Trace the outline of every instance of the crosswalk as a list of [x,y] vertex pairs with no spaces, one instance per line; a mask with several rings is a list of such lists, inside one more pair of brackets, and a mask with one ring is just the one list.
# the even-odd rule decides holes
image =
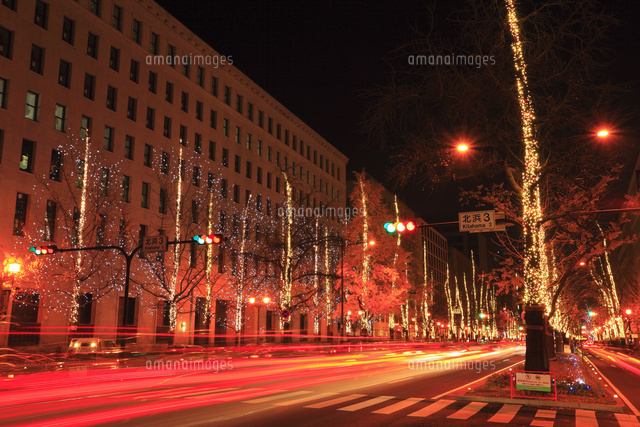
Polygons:
[[401,398],[394,396],[370,396],[359,394],[338,395],[338,393],[317,393],[306,390],[279,393],[247,400],[243,403],[256,404],[267,404],[276,407],[293,407],[297,406],[306,410],[332,410],[346,412],[368,411],[372,414],[405,416],[414,419],[434,418],[456,420],[465,420],[470,423],[513,424],[547,427],[570,424],[585,427],[607,426],[640,427],[640,423],[637,417],[633,415],[581,409],[541,409],[514,404],[459,401],[452,399],[431,400],[419,397]]

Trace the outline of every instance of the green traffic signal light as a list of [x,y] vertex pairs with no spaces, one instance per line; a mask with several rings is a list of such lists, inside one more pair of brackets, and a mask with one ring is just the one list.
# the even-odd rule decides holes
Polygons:
[[42,246],[32,247],[31,246],[30,251],[34,252],[37,255],[51,255],[55,254],[58,250],[57,246],[53,245],[49,245],[51,246]]
[[193,237],[193,240],[197,242],[199,245],[210,244],[220,244],[222,241],[222,235],[220,234],[211,234],[209,235],[197,235]]
[[401,233],[405,231],[412,232],[417,228],[415,222],[411,221],[404,221],[406,222],[385,223],[383,226],[387,233],[391,234],[397,231],[397,232]]

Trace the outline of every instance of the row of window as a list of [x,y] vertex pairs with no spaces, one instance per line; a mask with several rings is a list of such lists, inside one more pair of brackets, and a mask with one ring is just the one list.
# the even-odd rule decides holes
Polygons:
[[[340,180],[340,171],[329,159],[324,159],[321,153],[318,159],[317,150],[313,150],[313,162],[327,173]],[[33,44],[32,49],[30,68],[34,71],[42,74],[44,55],[44,49]],[[75,21],[65,17],[63,18],[62,39],[73,46],[75,35]],[[0,27],[0,52],[10,58],[11,38],[11,32]],[[38,0],[35,22],[46,29],[48,4]],[[97,59],[98,51],[98,36],[89,32],[87,46],[87,55]],[[109,67],[118,72],[120,67],[120,50],[112,46],[110,50],[109,61]],[[69,83],[70,65],[62,61],[60,65],[60,73],[59,82],[67,87]],[[114,4],[112,26],[121,32],[122,16],[122,8]],[[132,38],[136,43],[141,44],[141,22],[134,18],[132,26]],[[130,67],[130,79],[138,84],[140,66],[139,62],[132,59]],[[304,156],[305,152],[303,139],[298,142],[296,135],[292,135],[291,142],[292,149]],[[158,34],[151,32],[150,50],[154,55],[158,55]],[[236,111],[243,115],[245,110],[243,96],[236,93]],[[157,75],[150,70],[149,85],[149,90],[156,94]],[[204,87],[204,69],[198,66],[196,82],[199,86]],[[254,121],[254,105],[247,101],[246,112],[248,120]],[[225,85],[224,92],[224,102],[231,107],[231,87]],[[173,103],[173,85],[167,82],[166,100]],[[181,106],[182,110],[188,113],[188,94],[183,91]],[[211,92],[214,96],[218,95],[218,82],[216,77],[212,76]],[[278,123],[275,127],[275,137],[282,142],[282,126]],[[267,129],[270,134],[274,136],[274,123],[273,118],[268,118]],[[264,128],[264,112],[259,109],[257,117],[259,126]],[[95,6],[90,7],[91,12],[100,16],[101,5],[99,1]],[[167,49],[168,57],[175,57],[175,46],[169,44]],[[189,65],[188,61],[183,67],[183,74],[190,79]],[[284,130],[284,144],[290,145],[289,130]],[[202,121],[202,114],[201,101],[200,108],[196,107],[196,117]],[[307,146],[306,154],[307,160],[311,162],[311,149]],[[87,86],[91,87],[90,82],[85,81],[85,92],[93,93],[92,89],[87,90]],[[115,107],[115,102],[107,102],[111,106]]]

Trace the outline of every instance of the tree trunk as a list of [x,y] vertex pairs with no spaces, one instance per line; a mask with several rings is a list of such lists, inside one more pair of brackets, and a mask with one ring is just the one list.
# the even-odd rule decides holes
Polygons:
[[549,356],[546,333],[546,323],[544,317],[544,308],[541,306],[525,306],[525,315],[527,335],[526,338],[526,350],[525,371],[549,371]]

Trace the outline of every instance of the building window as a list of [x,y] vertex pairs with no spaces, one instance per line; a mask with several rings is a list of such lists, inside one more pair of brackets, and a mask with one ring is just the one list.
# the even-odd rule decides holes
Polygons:
[[258,212],[261,212],[262,210],[262,197],[259,193],[257,196],[256,194],[256,205],[255,207]]
[[59,68],[59,72],[58,83],[64,87],[69,88],[70,82],[70,80],[71,64],[63,60],[60,60]]
[[137,100],[133,98],[129,97],[128,99],[127,110],[127,118],[133,121],[136,121],[137,109]]
[[126,175],[123,175],[122,186],[122,201],[128,203],[130,202],[130,177]]
[[261,167],[257,167],[256,174],[256,179],[258,184],[262,184],[262,169]]
[[235,142],[239,144],[240,144],[241,134],[241,128],[238,126],[236,126],[235,129]]
[[131,135],[126,135],[125,137],[124,154],[125,159],[133,160],[134,148],[134,137],[130,136]]
[[151,33],[150,44],[150,52],[155,55],[157,55],[159,51],[159,35],[153,32]]
[[207,183],[207,187],[208,191],[211,191],[213,188],[215,180],[214,174],[210,172],[208,174]]
[[112,27],[120,31],[121,31],[122,25],[122,9],[120,6],[114,5],[113,9],[112,22]]
[[248,150],[252,150],[252,135],[249,133],[247,133],[247,137],[246,144]]
[[194,140],[194,151],[199,154],[203,153],[202,152],[202,135],[197,133],[195,133]]
[[196,119],[200,121],[204,120],[203,119],[203,106],[202,102],[198,101],[196,103]]
[[171,138],[171,118],[165,116],[164,118],[163,129],[163,136],[167,138]]
[[75,23],[76,22],[64,16],[63,23],[62,36],[62,40],[72,45],[74,44]]
[[147,107],[146,122],[146,127],[149,129],[153,130],[155,126],[155,111],[153,108]]
[[62,158],[62,152],[52,148],[51,159],[49,177],[52,180],[60,182],[61,178]]
[[108,191],[110,174],[110,170],[106,167],[102,167],[101,170],[100,179],[99,194],[104,196],[108,195]]
[[117,89],[111,86],[108,86],[106,103],[106,107],[111,110],[116,111],[117,91]]
[[2,6],[4,6],[8,8],[13,11],[16,11],[16,0],[2,0]]
[[30,61],[30,70],[35,72],[42,75],[43,69],[44,53],[44,49],[36,45],[32,45]]
[[152,165],[152,155],[153,149],[152,151],[152,146],[148,144],[145,144],[144,149],[144,155],[143,162],[144,166],[151,167]]
[[216,97],[218,96],[218,78],[213,76],[212,75],[211,86],[211,94]]
[[40,0],[36,0],[34,23],[44,29],[47,29],[47,24],[48,4]]
[[222,148],[222,155],[221,162],[222,166],[227,167],[228,167],[228,149],[224,148]]
[[139,81],[139,62],[134,60],[131,60],[130,67],[130,80],[136,83],[140,82]]
[[234,184],[233,189],[233,199],[234,203],[239,203],[239,197],[240,189],[238,185],[236,184]]
[[39,115],[39,94],[29,91],[27,93],[26,102],[25,117],[34,121],[38,121]]
[[150,92],[155,94],[157,91],[157,74],[151,71],[149,71],[148,89]]
[[213,141],[209,141],[209,159],[215,161],[215,142]]
[[103,149],[109,151],[113,152],[113,134],[114,132],[112,127],[106,126],[105,127],[104,132],[103,145]]
[[[250,202],[251,195],[251,191],[249,190],[245,190],[245,206],[249,206]],[[245,239],[247,235],[247,228],[245,228]]]
[[180,144],[184,146],[187,146],[187,127],[184,125],[180,125],[179,139]]
[[198,67],[197,69],[196,82],[200,87],[204,87],[204,70],[202,67]]
[[227,119],[225,117],[223,120],[223,135],[227,137],[229,136],[229,132],[228,128],[229,124]]
[[109,67],[117,72],[119,71],[120,50],[112,46],[110,50],[109,65]]
[[289,146],[289,130],[287,130],[285,129],[284,137],[284,141],[287,146]]
[[56,104],[55,108],[55,112],[54,129],[61,132],[66,132],[67,108],[68,107],[58,104]]
[[200,169],[198,166],[194,166],[193,171],[193,184],[195,187],[199,187],[200,185],[201,174]]
[[88,34],[87,51],[87,55],[95,59],[97,59],[98,51],[98,36],[95,35],[91,33]]
[[101,0],[90,0],[90,12],[98,16],[100,16],[101,12]]
[[241,171],[241,161],[240,156],[236,155],[235,156],[234,166],[234,170],[236,173],[240,173]]
[[246,164],[246,176],[248,179],[252,179],[252,163],[249,161],[247,161]]
[[149,209],[149,184],[145,182],[142,183],[141,202],[141,207]]
[[26,223],[26,219],[28,203],[28,195],[21,193],[17,193],[14,217],[13,235],[20,236],[24,235],[23,229]]
[[141,22],[135,19],[133,19],[132,34],[132,40],[138,44],[142,43],[141,42]]
[[173,103],[173,84],[168,82],[166,82],[165,96],[165,100],[170,103]]
[[161,188],[159,194],[159,213],[163,213],[162,214],[166,213],[166,194],[165,190]]
[[231,89],[229,86],[225,86],[224,93],[224,100],[225,104],[229,105],[230,107],[231,103]]
[[6,108],[7,88],[7,82],[4,78],[0,78],[0,108]]
[[268,120],[268,133],[272,135],[273,135],[273,120],[274,119],[270,118]]
[[77,188],[83,188],[84,181],[85,175],[85,161],[82,159],[78,159],[77,163],[76,176],[76,183],[75,183]]
[[214,129],[218,128],[217,127],[217,112],[213,110],[210,110],[210,127]]
[[281,126],[282,125],[278,124],[276,126],[276,136],[278,140],[282,140]]
[[189,97],[188,93],[184,92],[182,92],[181,99],[181,108],[184,112],[188,112],[188,97]]
[[237,95],[236,98],[236,109],[241,115],[243,111],[243,98],[241,95]]
[[221,183],[220,189],[221,197],[225,198],[226,200],[227,196],[227,190],[228,186],[227,181],[226,179],[221,179],[220,183]]
[[190,78],[190,64],[187,59],[187,61],[183,63],[183,69],[182,71],[184,76],[185,76],[188,78]]
[[44,231],[43,240],[47,241],[51,241],[55,240],[55,229],[56,221],[57,205],[55,201],[47,200],[46,212],[45,217]]
[[91,123],[91,118],[83,115],[81,119],[81,139],[84,140],[88,137],[90,133]]
[[161,170],[162,174],[168,174],[169,171],[170,157],[169,153],[165,152],[162,153],[161,166]]
[[257,154],[260,156],[264,155],[263,154],[263,142],[262,140],[258,140],[257,145]]
[[13,33],[5,28],[0,26],[0,55],[5,57],[11,59],[12,37]]
[[171,66],[171,67],[175,68],[175,60],[176,56],[175,51],[175,46],[168,44],[167,51],[167,65]]
[[253,121],[253,104],[249,102],[248,104],[247,102],[247,116],[249,120]]
[[267,172],[266,179],[266,185],[268,189],[271,189],[272,185],[272,176],[271,172]]
[[261,110],[259,110],[258,113],[258,125],[262,128],[264,128],[264,112]]
[[276,177],[275,182],[275,191],[278,193],[280,193],[280,178],[278,177]]
[[84,97],[85,97],[91,100],[94,100],[95,83],[95,76],[89,74],[85,74],[84,85]]

